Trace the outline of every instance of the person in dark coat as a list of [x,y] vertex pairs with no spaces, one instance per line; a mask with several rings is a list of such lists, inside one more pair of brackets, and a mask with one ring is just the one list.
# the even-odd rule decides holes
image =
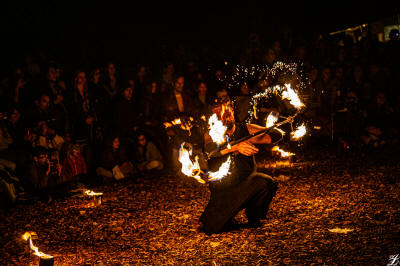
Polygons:
[[[233,219],[240,210],[244,209],[247,216],[249,225],[254,226],[258,226],[261,224],[260,220],[265,218],[268,211],[269,205],[277,190],[277,184],[270,176],[257,172],[255,162],[254,155],[259,151],[253,144],[267,144],[271,143],[271,139],[270,135],[264,134],[223,150],[208,160],[209,170],[213,172],[218,170],[222,163],[226,161],[230,155],[232,162],[230,166],[230,171],[223,179],[209,182],[209,187],[211,194],[210,199],[205,209],[200,218],[202,225],[201,229],[207,234],[219,233],[228,230],[234,221]],[[230,141],[238,140],[243,137],[261,130],[265,128],[252,124],[241,124],[235,123],[233,108],[228,105],[221,119],[227,128],[227,132]],[[208,133],[205,136],[205,150],[209,152],[216,147]],[[222,111],[217,109],[217,114]]]
[[[193,115],[193,102],[191,97],[184,90],[184,76],[179,76],[175,79],[173,91],[166,96],[163,101],[162,118],[164,122],[169,122],[177,118],[185,119]],[[189,136],[188,132],[183,130],[177,129],[171,127],[166,130],[166,134],[168,135],[168,150],[169,166],[172,172],[180,172],[180,166],[178,160],[178,152],[180,144]]]

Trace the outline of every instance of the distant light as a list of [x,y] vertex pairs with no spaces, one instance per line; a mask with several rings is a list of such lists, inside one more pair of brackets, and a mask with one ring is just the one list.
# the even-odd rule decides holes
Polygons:
[[223,63],[226,65],[228,65],[228,62],[226,61]]

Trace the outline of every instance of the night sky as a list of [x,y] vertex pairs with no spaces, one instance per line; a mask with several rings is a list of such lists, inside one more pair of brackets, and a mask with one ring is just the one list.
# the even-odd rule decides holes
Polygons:
[[39,5],[35,0],[23,4],[16,1],[0,11],[0,31],[5,39],[6,49],[2,49],[2,55],[10,60],[22,51],[30,52],[38,49],[43,49],[47,46],[60,50],[76,50],[77,43],[86,42],[86,46],[93,46],[109,47],[112,41],[112,50],[119,46],[121,51],[127,51],[133,47],[140,49],[151,47],[156,43],[183,43],[191,45],[200,45],[211,42],[218,43],[222,46],[245,40],[252,31],[263,33],[265,37],[275,34],[279,27],[286,25],[303,34],[310,35],[338,30],[372,21],[395,14],[400,9],[395,6],[373,6],[367,5],[349,6],[334,2],[321,1],[321,3],[310,5],[292,4],[288,2],[259,4],[254,1],[243,3],[229,4],[186,1],[179,4],[148,2],[140,5],[135,1],[128,4],[117,4],[111,1],[106,4],[98,2],[89,4],[84,2],[72,4],[69,2],[63,3],[59,1],[46,5]]

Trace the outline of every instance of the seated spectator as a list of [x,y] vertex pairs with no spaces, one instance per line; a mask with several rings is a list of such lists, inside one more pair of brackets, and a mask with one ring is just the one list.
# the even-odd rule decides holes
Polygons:
[[1,152],[7,150],[10,144],[11,145],[13,143],[13,139],[11,135],[10,135],[6,126],[5,119],[7,118],[4,113],[0,113],[0,158],[1,156]]
[[68,182],[75,181],[81,179],[82,179],[86,176],[87,172],[87,165],[85,159],[82,155],[81,149],[81,145],[77,144],[70,144],[67,150],[67,154],[62,163],[62,182]]
[[47,123],[42,121],[41,121],[35,129],[36,133],[33,133],[33,138],[32,147],[42,147],[46,149],[55,149],[59,151],[62,149],[64,143],[64,139],[60,136],[53,130],[48,128]]
[[387,101],[384,92],[378,92],[375,97],[375,101],[367,110],[365,133],[362,137],[364,143],[375,148],[382,146],[387,143],[390,142],[394,143],[397,142],[397,133],[395,127],[392,123],[394,111],[391,105]]
[[100,155],[100,161],[99,165],[96,170],[96,174],[104,178],[110,178],[121,179],[130,175],[134,173],[132,164],[129,160],[124,149],[122,148],[118,137],[108,137],[105,141],[103,149]]
[[[58,120],[51,107],[50,102],[50,97],[48,94],[44,93],[45,94],[41,94],[37,100],[35,100],[35,107],[27,113],[24,120],[25,124],[25,126],[29,128],[33,128],[37,126],[39,122],[46,122],[47,126],[52,129],[57,130],[57,128]],[[61,129],[58,133],[61,135],[64,133]]]
[[136,150],[136,154],[137,166],[140,172],[145,173],[143,172],[148,172],[152,170],[162,170],[164,167],[163,160],[160,152],[154,143],[147,141],[145,134],[140,133],[138,136],[138,145]]
[[24,182],[28,191],[35,195],[39,196],[43,199],[48,200],[50,190],[56,187],[56,185],[62,182],[62,168],[58,161],[54,160],[54,157],[49,156],[49,152],[44,148],[40,147],[34,150],[33,160],[29,166],[28,166],[26,174],[24,178]]

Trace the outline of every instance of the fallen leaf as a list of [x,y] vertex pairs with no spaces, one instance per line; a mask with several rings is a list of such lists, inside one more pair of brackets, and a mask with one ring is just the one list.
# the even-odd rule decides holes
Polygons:
[[329,229],[330,232],[337,233],[342,233],[347,234],[349,232],[353,232],[354,230],[355,229],[345,228],[341,228],[335,227],[337,228]]

